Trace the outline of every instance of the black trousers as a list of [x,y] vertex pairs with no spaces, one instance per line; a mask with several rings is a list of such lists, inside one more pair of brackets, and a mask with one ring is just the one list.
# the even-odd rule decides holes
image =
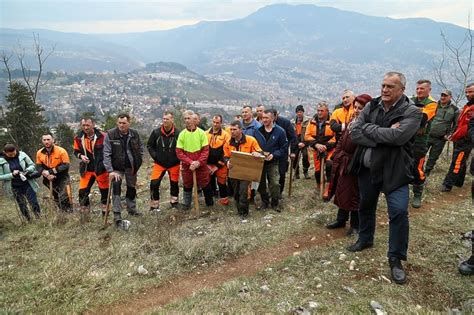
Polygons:
[[[453,153],[451,162],[449,170],[443,182],[443,185],[449,188],[454,186],[461,187],[463,186],[467,168],[467,162],[469,158],[470,153],[472,149],[472,143],[466,139],[462,139],[454,143]],[[473,167],[471,162],[471,164],[471,170]]]

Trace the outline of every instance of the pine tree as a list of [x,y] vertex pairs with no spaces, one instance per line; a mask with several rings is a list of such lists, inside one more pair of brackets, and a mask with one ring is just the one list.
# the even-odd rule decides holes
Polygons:
[[41,145],[41,136],[47,131],[46,120],[42,114],[44,108],[34,103],[32,95],[26,86],[18,82],[12,82],[9,87],[9,93],[6,98],[7,102],[7,111],[5,115],[5,122],[8,134],[11,140],[18,145],[21,150],[25,151],[28,155],[34,159],[36,151]]
[[55,143],[62,147],[71,155],[73,152],[74,133],[73,129],[68,126],[68,125],[64,123],[61,123],[57,125],[55,135]]

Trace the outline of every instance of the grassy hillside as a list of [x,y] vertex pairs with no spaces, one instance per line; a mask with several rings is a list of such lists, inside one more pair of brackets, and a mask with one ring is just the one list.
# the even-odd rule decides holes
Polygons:
[[[458,276],[457,263],[470,252],[469,243],[461,241],[460,235],[472,228],[472,207],[466,189],[456,189],[448,195],[440,195],[437,189],[445,171],[434,171],[428,185],[423,208],[411,212],[411,228],[408,271],[409,283],[403,286],[388,283],[389,272],[386,260],[387,225],[385,202],[380,203],[376,247],[357,254],[348,253],[343,248],[355,240],[344,238],[342,231],[330,232],[323,225],[335,217],[336,207],[331,203],[322,203],[315,192],[313,180],[297,180],[292,199],[285,197],[283,212],[257,212],[252,205],[249,223],[240,223],[233,206],[206,208],[202,204],[203,216],[193,220],[181,211],[164,208],[163,213],[155,216],[148,213],[148,167],[140,170],[139,207],[146,214],[140,218],[131,218],[132,226],[128,232],[119,231],[112,226],[104,228],[99,214],[95,214],[91,223],[80,224],[78,214],[67,215],[64,220],[58,220],[52,209],[48,209],[48,218],[29,224],[20,224],[15,205],[2,194],[0,202],[1,250],[0,269],[0,313],[69,313],[119,311],[135,313],[145,311],[168,312],[281,312],[294,311],[299,307],[318,312],[369,312],[369,300],[376,300],[392,313],[444,311],[449,308],[460,308],[463,302],[473,297],[472,278]],[[47,192],[43,188],[40,194],[44,210],[48,206]],[[155,294],[166,291],[167,299],[160,300]],[[141,265],[149,272],[145,275],[137,271]],[[349,270],[349,263],[354,260],[356,270]],[[93,204],[99,203],[99,195],[93,195]],[[162,197],[168,198],[167,187]]]

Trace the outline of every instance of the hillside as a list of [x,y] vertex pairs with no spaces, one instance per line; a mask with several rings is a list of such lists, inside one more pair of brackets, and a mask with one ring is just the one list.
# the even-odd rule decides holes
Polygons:
[[[282,213],[271,211],[259,212],[251,205],[249,222],[240,224],[234,205],[206,208],[202,199],[202,216],[196,219],[180,210],[170,209],[163,202],[162,213],[156,216],[148,213],[149,179],[150,166],[147,162],[139,172],[138,205],[144,216],[130,219],[133,225],[127,233],[111,227],[104,227],[100,212],[98,191],[92,194],[92,203],[96,210],[90,223],[80,223],[78,213],[60,217],[50,205],[46,188],[40,187],[41,206],[47,217],[30,224],[20,223],[15,205],[4,194],[0,195],[0,250],[3,254],[0,265],[0,313],[7,313],[96,313],[222,313],[298,313],[303,310],[320,313],[370,313],[370,300],[378,301],[388,313],[442,313],[455,308],[472,313],[472,278],[459,276],[456,269],[458,262],[470,253],[470,241],[461,236],[472,228],[469,221],[471,208],[468,185],[461,189],[455,188],[451,193],[439,195],[438,186],[449,164],[442,159],[429,178],[422,208],[410,210],[410,237],[409,258],[405,265],[408,272],[408,284],[401,286],[390,283],[386,256],[388,231],[385,201],[379,203],[375,247],[359,253],[350,253],[343,249],[355,239],[345,237],[343,230],[329,231],[323,226],[334,218],[337,210],[333,203],[322,203],[314,189],[314,180],[296,180],[292,198],[285,196]],[[77,165],[72,165],[74,192],[77,192]],[[168,188],[164,187],[163,199],[168,199]]]

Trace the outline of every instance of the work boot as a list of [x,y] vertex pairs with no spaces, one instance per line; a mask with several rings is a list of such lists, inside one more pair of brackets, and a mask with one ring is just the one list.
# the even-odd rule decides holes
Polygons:
[[183,194],[183,210],[185,210],[186,211],[191,209],[192,195],[192,191],[184,191]]
[[394,282],[398,284],[404,284],[406,281],[406,274],[401,263],[400,259],[395,257],[390,257],[389,260],[389,264],[391,271],[391,277]]
[[225,198],[220,198],[218,201],[220,205],[226,206],[229,205],[229,198],[227,197],[223,197]]
[[472,255],[469,259],[464,261],[460,264],[458,268],[459,272],[463,275],[474,275],[474,255]]
[[420,208],[421,206],[423,189],[423,185],[413,185],[413,197],[412,202],[411,204],[413,208]]
[[131,222],[127,220],[117,220],[116,222],[115,220],[116,227],[119,229],[126,231],[128,230],[131,224]]
[[150,207],[150,213],[153,214],[159,214],[161,211],[162,210],[158,207]]
[[81,206],[80,211],[80,222],[82,223],[86,223],[91,221],[90,216],[90,211],[89,207],[87,207]]
[[311,177],[308,173],[308,170],[305,170],[304,173],[304,178],[307,179],[311,179]]
[[126,202],[128,214],[132,216],[142,216],[142,213],[137,210],[136,205],[136,199],[125,198]]
[[444,184],[443,184],[440,189],[440,192],[450,192],[452,189],[452,187],[445,186]]

